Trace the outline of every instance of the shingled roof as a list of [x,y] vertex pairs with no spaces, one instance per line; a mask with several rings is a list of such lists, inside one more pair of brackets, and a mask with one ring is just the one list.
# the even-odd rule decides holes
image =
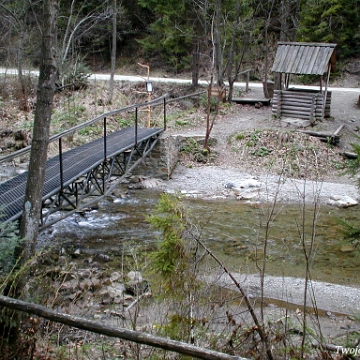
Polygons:
[[314,43],[292,42],[278,42],[278,48],[272,70],[274,72],[292,74],[322,75],[328,71],[328,65],[330,61],[333,69],[334,69],[336,60],[334,51],[337,44],[325,43]]

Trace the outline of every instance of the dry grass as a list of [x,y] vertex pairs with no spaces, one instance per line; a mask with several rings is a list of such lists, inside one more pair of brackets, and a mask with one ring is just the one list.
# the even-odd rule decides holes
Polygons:
[[301,179],[304,178],[311,179],[324,180],[336,173],[340,174],[341,170],[345,164],[343,157],[339,154],[338,150],[325,142],[321,142],[319,139],[299,132],[294,131],[274,130],[268,129],[266,130],[250,130],[237,132],[228,137],[228,143],[229,151],[234,153],[235,161],[250,171],[259,171],[259,169],[289,177]]

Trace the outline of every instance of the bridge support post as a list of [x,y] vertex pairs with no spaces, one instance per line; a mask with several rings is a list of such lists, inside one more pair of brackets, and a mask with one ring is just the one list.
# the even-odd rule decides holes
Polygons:
[[103,130],[104,146],[104,162],[106,162],[107,158],[107,126],[106,117],[104,117],[103,122]]
[[62,137],[60,137],[59,140],[59,157],[60,177],[60,188],[61,188],[60,192],[64,191],[63,190],[63,185],[64,181],[63,176],[63,165],[62,148]]
[[165,97],[163,101],[164,103],[163,115],[164,119],[164,132],[166,129],[166,99]]
[[137,148],[138,136],[138,107],[136,107],[135,110],[135,148]]
[[104,117],[103,122],[103,129],[104,147],[104,155],[102,167],[102,191],[104,195],[106,188],[106,181],[105,177],[107,160],[107,121],[106,117]]

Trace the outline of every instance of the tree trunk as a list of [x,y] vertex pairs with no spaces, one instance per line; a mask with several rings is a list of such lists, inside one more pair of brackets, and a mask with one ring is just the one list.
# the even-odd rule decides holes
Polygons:
[[271,0],[273,1],[270,4],[270,9],[269,9],[265,23],[264,29],[264,33],[265,53],[264,76],[264,96],[269,99],[268,84],[268,80],[269,60],[268,58],[269,54],[268,33],[272,15],[273,8],[274,6],[275,0]]
[[221,48],[221,0],[216,0],[214,19],[214,31],[213,29],[214,37],[214,61],[215,75],[215,82],[218,86],[222,86],[224,83],[223,78],[223,74],[222,61],[223,63]]
[[[280,22],[281,26],[280,37],[280,41],[294,41],[296,33],[299,14],[300,8],[299,9],[300,1],[296,0],[297,1],[281,0],[281,13]],[[282,79],[280,73],[274,73],[274,89],[279,90],[283,89]]]
[[211,103],[212,95],[213,81],[213,77],[211,74],[211,78],[210,83],[208,89],[207,98],[206,119],[206,130],[204,142],[204,148],[207,152],[208,154],[209,150],[209,145],[210,135],[219,111],[220,101],[221,101],[220,97],[220,93],[219,92],[219,96],[216,100],[216,105],[214,113],[212,119],[211,118]]
[[42,27],[42,34],[41,59],[40,70],[37,93],[36,107],[30,157],[28,176],[23,213],[20,225],[20,235],[24,240],[24,248],[23,259],[26,260],[33,254],[35,250],[39,226],[42,203],[42,197],[47,155],[47,151],[50,128],[50,124],[52,109],[52,103],[55,90],[55,83],[57,74],[56,63],[56,34],[57,26],[58,0],[44,0],[44,9]]
[[240,18],[240,3],[238,2],[236,3],[235,12],[236,12],[235,19],[233,23],[233,28],[230,46],[228,58],[228,78],[229,86],[228,101],[231,102],[233,95],[234,82],[236,81],[238,74],[239,69],[241,64],[236,64],[235,69],[234,68],[235,59],[236,51],[236,43],[238,35],[239,30]]
[[199,72],[200,52],[200,43],[199,36],[195,33],[193,40],[193,47],[192,66],[192,86],[195,87],[198,85],[199,77]]
[[111,59],[111,70],[109,86],[109,95],[107,100],[108,104],[112,102],[114,85],[114,79],[116,63],[117,41],[117,1],[113,0],[112,7],[113,5],[112,14],[112,38]]
[[23,17],[20,21],[19,25],[20,27],[18,44],[17,55],[18,78],[19,81],[21,86],[22,94],[26,93],[25,92],[25,89],[23,75],[23,60],[24,44],[25,24],[25,13]]
[[268,23],[266,22],[264,37],[265,47],[265,56],[264,75],[264,94],[265,98],[269,98],[268,85],[268,67],[269,69],[268,60],[268,53],[269,49],[268,42]]
[[281,3],[281,13],[280,22],[281,26],[280,37],[280,41],[291,41],[289,32],[290,26],[291,17],[288,0],[282,0]]
[[[280,36],[279,40],[282,41],[292,41],[292,40],[288,38],[289,34],[289,17],[290,15],[288,9],[288,0],[282,0],[281,3],[281,12],[280,21],[281,27]],[[274,73],[274,89],[278,90],[282,90],[283,86],[282,82],[281,75],[280,73]]]

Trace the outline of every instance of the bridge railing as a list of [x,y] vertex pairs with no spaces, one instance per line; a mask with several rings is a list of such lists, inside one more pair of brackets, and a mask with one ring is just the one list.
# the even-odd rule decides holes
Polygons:
[[[163,105],[163,127],[166,131],[166,104],[177,101],[191,97],[197,96],[206,92],[205,90],[200,92],[190,94],[176,98],[171,99],[167,100],[170,94],[166,94],[149,102],[140,103],[131,105],[115,110],[110,111],[102,114],[88,121],[70,128],[60,133],[54,135],[49,138],[49,144],[55,141],[59,141],[59,152],[61,155],[62,149],[62,138],[68,136],[77,132],[100,121],[103,121],[103,133],[105,143],[106,141],[106,134],[107,128],[106,124],[107,118],[111,117],[123,112],[130,111],[135,111],[135,143],[137,142],[138,116],[139,109],[150,106],[154,107]],[[13,160],[18,157],[19,157],[31,152],[31,145],[7,155],[0,157],[0,163]]]
[[[118,114],[122,112],[133,110],[137,113],[136,110],[143,107],[164,105],[165,110],[166,104],[166,98],[168,97],[168,93],[164,95],[149,102],[135,104],[119,109],[107,112],[100,115],[88,121],[70,128],[60,133],[54,135],[49,138],[49,143],[56,141],[58,141],[62,138],[68,136],[77,132],[100,121],[103,121],[104,131],[106,137],[106,120],[107,118]],[[25,155],[31,151],[31,145],[10,154],[0,157],[0,163],[7,161],[11,161],[17,157]],[[166,114],[164,109],[164,129],[166,128]],[[136,117],[135,121],[136,127],[138,126]]]

